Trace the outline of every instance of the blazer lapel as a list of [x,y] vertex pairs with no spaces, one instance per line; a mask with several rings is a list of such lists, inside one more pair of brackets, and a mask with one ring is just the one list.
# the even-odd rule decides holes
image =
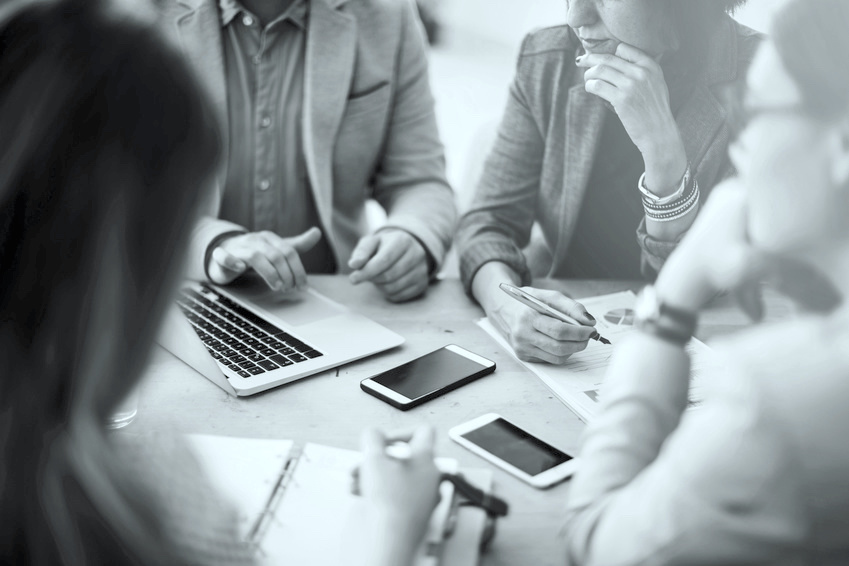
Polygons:
[[332,163],[334,142],[344,112],[352,78],[355,60],[357,30],[355,18],[338,9],[346,0],[311,0],[308,25],[305,72],[304,112],[303,116],[304,150],[308,173],[318,212],[328,238],[332,242],[332,217],[333,195]]
[[225,146],[222,160],[226,165],[227,147],[229,132],[225,65],[222,42],[222,29],[216,2],[199,0],[180,0],[180,4],[185,8],[184,12],[176,16],[174,22],[184,54],[188,57],[197,78],[209,97],[221,131],[221,137]]
[[590,174],[597,155],[606,109],[600,98],[586,92],[582,82],[569,88],[566,105],[564,182],[560,216],[561,226],[555,248],[552,250],[554,259],[550,274],[555,275],[564,259],[564,254],[569,243],[587,186]]

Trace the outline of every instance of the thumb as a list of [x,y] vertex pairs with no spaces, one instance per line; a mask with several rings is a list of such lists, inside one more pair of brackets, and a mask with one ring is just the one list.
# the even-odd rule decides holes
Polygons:
[[361,436],[361,448],[364,454],[368,456],[375,456],[384,454],[386,447],[386,440],[384,434],[377,429],[369,426],[368,428],[364,429]]
[[318,243],[322,236],[322,232],[318,227],[313,227],[305,232],[295,237],[289,238],[289,241],[295,250],[300,253],[306,252],[312,248]]
[[348,267],[355,270],[361,269],[377,251],[380,241],[376,235],[370,235],[362,238],[352,253],[348,263]]
[[235,256],[220,246],[214,249],[211,257],[218,265],[227,270],[240,273],[246,269],[246,264]]
[[565,314],[575,319],[582,324],[589,326],[595,326],[597,321],[587,310],[582,304],[557,292],[550,292],[540,298],[552,307]]
[[435,434],[433,427],[424,425],[417,428],[412,437],[409,443],[412,455],[417,458],[424,458],[433,459],[434,439]]

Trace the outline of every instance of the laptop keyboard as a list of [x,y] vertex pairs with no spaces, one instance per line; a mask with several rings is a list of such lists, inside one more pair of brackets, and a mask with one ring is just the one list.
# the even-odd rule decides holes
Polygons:
[[201,293],[191,289],[183,289],[177,301],[178,306],[185,315],[211,355],[220,363],[228,367],[243,378],[247,378],[320,357],[322,353],[217,292],[205,284]]

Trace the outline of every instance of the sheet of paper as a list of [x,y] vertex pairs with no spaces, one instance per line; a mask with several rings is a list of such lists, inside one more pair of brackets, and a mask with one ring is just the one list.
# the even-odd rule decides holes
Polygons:
[[[300,456],[259,545],[261,557],[267,564],[331,565],[342,564],[356,564],[358,558],[366,555],[366,546],[373,538],[366,531],[363,519],[364,503],[362,498],[352,494],[352,471],[360,464],[361,456],[358,452],[311,444],[306,444]],[[427,542],[441,543],[448,518],[453,494],[453,485],[443,482],[440,503],[431,520],[430,530],[420,551],[416,564],[422,566],[433,563],[426,555]],[[437,463],[443,471],[457,471],[456,460],[438,459]]]
[[186,439],[205,471],[213,489],[231,502],[232,506],[238,510],[240,534],[245,537],[264,510],[285,466],[293,446],[293,442],[289,440],[255,439],[205,435],[187,435]]
[[[636,297],[632,292],[628,291],[579,300],[597,320],[597,328],[600,334],[611,341],[613,345],[605,345],[592,339],[584,351],[574,355],[562,366],[518,361],[539,377],[554,393],[565,404],[584,422],[588,422],[598,410],[605,373],[617,341],[633,331],[634,314],[633,309]],[[712,351],[703,342],[693,339],[687,348],[691,358],[690,406],[695,407],[701,403],[704,371],[714,364]],[[510,345],[485,317],[477,323],[507,351],[516,357]]]

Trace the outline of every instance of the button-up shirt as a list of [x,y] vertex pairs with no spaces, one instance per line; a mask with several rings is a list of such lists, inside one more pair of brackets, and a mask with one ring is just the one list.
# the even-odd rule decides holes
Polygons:
[[[295,236],[320,223],[306,170],[302,139],[302,121],[308,0],[296,0],[281,15],[265,26],[236,0],[219,0],[225,58],[230,136],[227,178],[219,217],[239,224],[251,231],[272,231],[283,237]],[[308,273],[330,273],[336,270],[334,256],[326,240],[322,239],[313,249],[299,255]]]

